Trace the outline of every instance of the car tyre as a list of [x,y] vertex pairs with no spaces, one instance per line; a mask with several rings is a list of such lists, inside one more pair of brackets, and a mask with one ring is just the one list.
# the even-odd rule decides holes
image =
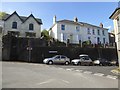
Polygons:
[[53,61],[49,61],[48,64],[51,65],[53,64]]
[[79,61],[77,65],[81,65],[81,63]]
[[69,65],[69,62],[67,61],[66,60],[65,65]]
[[103,64],[101,63],[98,65],[103,66]]

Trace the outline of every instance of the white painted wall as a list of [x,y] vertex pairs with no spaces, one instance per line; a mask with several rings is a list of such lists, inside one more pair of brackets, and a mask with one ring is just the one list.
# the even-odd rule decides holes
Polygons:
[[[108,42],[109,44],[108,30],[103,28],[94,27],[91,25],[83,25],[85,26],[72,24],[61,22],[57,23],[53,26],[53,27],[51,31],[52,32],[55,34],[51,36],[54,37],[52,38],[58,39],[58,40],[63,42],[67,42],[68,41],[66,40],[71,37],[70,36],[72,33],[73,37],[72,43],[77,43],[78,45],[79,41],[78,36],[80,36],[81,41],[87,41],[89,36],[90,38],[91,36],[91,41],[93,44],[97,44],[97,37],[99,37],[102,44],[103,42],[103,38],[105,38],[106,44]],[[62,40],[63,34],[66,34],[66,37],[67,39],[65,40],[64,41]],[[61,30],[61,25],[65,25],[65,30]],[[80,28],[80,30],[78,31],[76,31],[76,26],[79,26]],[[97,32],[98,28],[100,30],[100,34],[99,36]],[[91,34],[88,34],[88,27],[90,30]],[[95,32],[95,34],[94,36],[92,32],[93,28]],[[102,30],[104,30],[105,35],[102,34]]]
[[[4,35],[6,35],[8,31],[19,31],[20,32],[20,36],[23,37],[27,36],[26,35],[25,31],[26,32],[35,32],[36,33],[36,37],[39,37],[37,38],[41,37],[41,25],[38,24],[33,18],[33,17],[28,18],[30,19],[26,19],[28,20],[23,23],[20,19],[15,13],[14,15],[13,15],[8,19],[5,21],[4,31]],[[29,31],[29,24],[32,23],[34,24],[34,30],[33,31]],[[12,29],[12,24],[13,22],[17,22],[17,29]]]

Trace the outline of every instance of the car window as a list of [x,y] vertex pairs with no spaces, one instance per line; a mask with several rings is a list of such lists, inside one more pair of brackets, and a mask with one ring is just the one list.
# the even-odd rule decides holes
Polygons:
[[65,56],[61,56],[62,59],[63,57],[63,59],[67,57]]
[[55,59],[60,59],[60,56],[56,56]]
[[84,56],[85,60],[89,60],[89,57],[85,57]]
[[85,60],[89,60],[89,57],[87,56],[81,56],[83,57],[79,57]]

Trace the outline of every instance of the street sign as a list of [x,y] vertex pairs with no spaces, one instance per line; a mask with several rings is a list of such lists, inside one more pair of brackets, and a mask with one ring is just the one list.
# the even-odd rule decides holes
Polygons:
[[49,53],[57,53],[57,51],[49,51]]

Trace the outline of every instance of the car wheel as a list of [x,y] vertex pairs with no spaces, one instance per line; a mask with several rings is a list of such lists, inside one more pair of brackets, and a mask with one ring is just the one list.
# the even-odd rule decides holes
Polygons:
[[70,63],[67,61],[66,60],[65,65],[68,65]]
[[53,61],[49,61],[48,64],[51,65],[53,64]]
[[81,63],[79,61],[77,65],[81,65]]
[[101,63],[98,65],[103,66],[103,64]]
[[92,61],[90,64],[89,62],[89,66],[93,66],[93,65]]

